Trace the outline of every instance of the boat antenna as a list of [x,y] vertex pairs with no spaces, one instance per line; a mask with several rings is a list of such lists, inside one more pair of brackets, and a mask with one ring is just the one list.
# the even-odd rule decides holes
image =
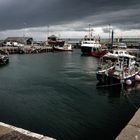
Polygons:
[[89,24],[89,39],[91,36],[91,24]]
[[50,27],[48,24],[48,36],[49,38]]
[[23,37],[27,36],[26,35],[26,27],[27,23],[25,22],[23,23],[24,25]]
[[91,37],[93,37],[93,35],[94,29],[92,27],[91,32]]

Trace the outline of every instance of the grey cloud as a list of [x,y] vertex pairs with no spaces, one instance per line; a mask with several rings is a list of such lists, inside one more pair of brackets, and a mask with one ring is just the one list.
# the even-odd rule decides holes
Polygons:
[[105,33],[109,33],[109,27],[107,28],[102,28],[103,32]]
[[[0,2],[0,20],[1,18],[0,26],[0,30],[12,29],[16,29],[32,27],[38,27],[50,25],[50,26],[57,25],[61,25],[79,21],[83,22],[83,26],[79,25],[79,27],[77,26],[73,26],[74,29],[78,31],[87,29],[82,28],[89,23],[93,23],[93,25],[98,26],[103,26],[110,23],[111,24],[118,27],[123,28],[122,24],[124,25],[128,25],[129,23],[128,29],[135,28],[139,28],[140,24],[139,12],[139,8],[140,4],[139,0],[114,0],[116,1],[110,0],[70,0],[25,0],[21,1],[17,0],[5,0],[4,2]],[[119,11],[123,11],[120,14]],[[89,18],[92,17],[91,19]]]

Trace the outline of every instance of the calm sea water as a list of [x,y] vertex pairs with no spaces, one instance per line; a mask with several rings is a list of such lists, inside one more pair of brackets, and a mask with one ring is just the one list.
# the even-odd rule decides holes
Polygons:
[[101,88],[96,87],[97,82],[95,74],[98,62],[98,59],[91,57],[82,57],[80,50],[74,50],[74,52],[37,54],[29,55],[10,55],[10,63],[6,66],[0,68],[0,121],[14,125],[26,129],[53,137],[59,140],[101,140],[105,139],[110,140],[115,138],[120,131],[130,119],[137,109],[135,108],[140,106],[140,91],[138,87],[126,90],[127,96],[123,95],[118,88],[113,89]]

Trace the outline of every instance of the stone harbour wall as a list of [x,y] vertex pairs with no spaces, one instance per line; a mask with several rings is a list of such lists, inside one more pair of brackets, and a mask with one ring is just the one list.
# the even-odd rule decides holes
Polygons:
[[35,133],[32,132],[21,128],[18,128],[14,126],[10,125],[0,122],[0,140],[54,140],[56,139],[52,138],[42,135]]
[[129,122],[127,125],[121,132],[117,137],[115,140],[140,140],[140,109],[138,109],[138,110],[133,117]]

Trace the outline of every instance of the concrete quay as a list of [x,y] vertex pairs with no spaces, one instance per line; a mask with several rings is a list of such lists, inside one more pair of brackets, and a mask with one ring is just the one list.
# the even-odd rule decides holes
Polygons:
[[23,46],[25,47],[12,47],[8,46],[0,47],[0,50],[6,53],[11,54],[24,54],[39,53],[52,52],[53,50],[53,48],[48,46],[39,46],[33,45],[35,46],[27,45]]
[[138,109],[138,110],[133,117],[129,122],[126,127],[122,130],[115,140],[140,140],[140,109]]
[[0,140],[54,140],[56,139],[45,136],[35,133],[31,132],[27,130],[21,129],[23,128],[18,128],[14,126],[10,125],[0,122]]

